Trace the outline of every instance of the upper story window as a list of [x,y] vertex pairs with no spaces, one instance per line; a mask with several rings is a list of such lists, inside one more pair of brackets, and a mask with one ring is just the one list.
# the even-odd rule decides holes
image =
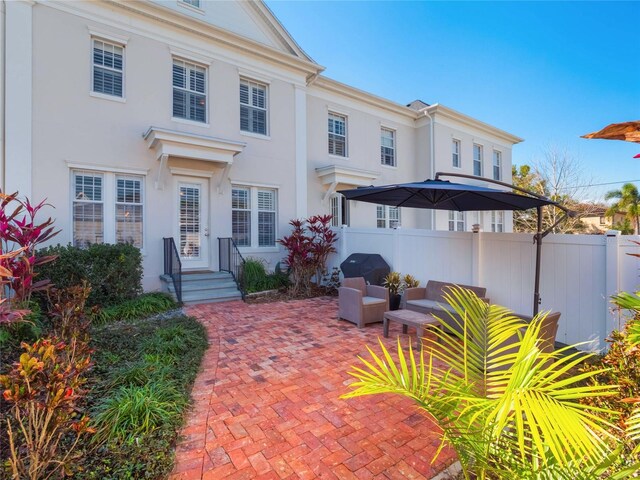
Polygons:
[[143,188],[144,178],[139,176],[121,175],[109,172],[100,172],[77,170],[72,172],[73,218],[73,245],[83,247],[98,243],[129,243],[139,248],[143,247],[144,194]]
[[394,167],[396,166],[395,131],[391,129],[385,128],[381,128],[381,161],[382,165],[390,166]]
[[124,91],[124,48],[123,46],[96,39],[92,39],[93,48],[92,49],[92,92],[122,98]]
[[182,3],[193,6],[194,7],[199,8],[201,7],[201,3],[200,0],[179,0],[180,3]]
[[267,87],[268,86],[251,81],[240,79],[240,130],[255,133],[267,136]]
[[502,175],[501,171],[502,167],[502,152],[494,150],[493,153],[493,179],[496,180],[502,180]]
[[328,119],[328,154],[345,157],[347,156],[347,117],[345,116],[329,112]]
[[330,197],[331,205],[331,212],[332,218],[331,222],[332,226],[337,227],[349,224],[348,217],[348,203],[345,196],[339,193],[335,193]]
[[272,247],[276,246],[277,228],[276,220],[277,204],[277,191],[273,189],[244,186],[233,186],[232,191],[232,236],[238,247]]
[[207,119],[207,83],[206,79],[207,73],[207,69],[199,65],[178,59],[173,59],[173,117],[206,123]]
[[465,217],[464,212],[454,211],[449,211],[449,218],[448,227],[449,231],[465,231]]
[[400,208],[392,206],[384,205],[376,205],[376,212],[377,228],[398,228],[400,225],[401,216],[400,218]]
[[491,232],[504,232],[504,211],[491,211]]
[[460,140],[454,139],[452,141],[452,166],[458,168],[462,167],[461,166],[460,150],[461,144]]
[[473,144],[473,174],[477,176],[482,176],[483,168],[483,147],[477,144]]

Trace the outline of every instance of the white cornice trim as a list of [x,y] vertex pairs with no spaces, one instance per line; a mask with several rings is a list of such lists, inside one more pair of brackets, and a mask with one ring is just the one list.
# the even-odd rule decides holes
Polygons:
[[149,171],[149,169],[125,168],[114,167],[110,165],[84,163],[70,162],[65,160],[66,165],[70,169],[81,170],[96,171],[125,174],[138,175],[145,176]]
[[368,186],[374,180],[381,176],[381,172],[342,166],[336,165],[329,165],[315,169],[317,175],[321,180],[322,184],[332,186],[334,190],[338,184],[358,186]]
[[466,126],[472,127],[490,135],[494,136],[506,141],[511,144],[516,144],[524,141],[524,139],[498,128],[440,104],[436,103],[420,111],[426,111],[431,114],[435,114],[437,119],[438,114],[445,119],[449,119],[461,123]]
[[100,39],[106,40],[123,46],[127,46],[126,45],[129,39],[128,37],[99,29],[96,29],[92,27],[88,27],[88,31],[91,36]]
[[314,81],[313,86],[340,95],[362,102],[375,107],[379,108],[414,119],[417,119],[417,112],[410,108],[387,99],[375,95],[356,88],[321,75]]

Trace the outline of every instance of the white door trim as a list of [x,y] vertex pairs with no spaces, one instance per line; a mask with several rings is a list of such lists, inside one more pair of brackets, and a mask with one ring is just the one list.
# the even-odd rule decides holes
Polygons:
[[[209,178],[197,177],[174,176],[173,200],[174,206],[173,222],[177,248],[181,259],[183,270],[211,270],[211,251],[209,225],[210,214],[209,195]],[[197,193],[197,195],[191,198],[192,204],[197,199],[197,217],[193,216],[195,212],[191,211],[189,217],[186,221],[192,223],[181,228],[181,221],[186,222],[181,217],[181,193]],[[181,186],[188,190],[191,186],[191,192],[181,191]]]

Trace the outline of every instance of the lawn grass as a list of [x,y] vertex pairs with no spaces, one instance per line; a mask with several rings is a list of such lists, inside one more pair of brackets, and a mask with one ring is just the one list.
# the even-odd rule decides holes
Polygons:
[[141,320],[115,323],[94,328],[91,333],[95,365],[90,375],[87,408],[97,431],[91,443],[84,445],[74,468],[75,478],[108,480],[145,479],[164,479],[173,467],[173,450],[189,399],[190,391],[207,345],[205,328],[192,317],[177,316],[172,318]]

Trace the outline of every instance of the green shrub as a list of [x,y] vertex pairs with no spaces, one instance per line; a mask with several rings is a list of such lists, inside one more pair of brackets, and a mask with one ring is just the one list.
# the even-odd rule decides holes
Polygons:
[[150,382],[167,378],[170,374],[170,366],[158,356],[150,355],[146,355],[139,360],[122,364],[110,373],[106,386],[109,388],[126,385],[131,386],[143,386]]
[[88,300],[87,305],[111,306],[134,298],[142,292],[141,282],[142,278],[142,258],[139,249],[129,244],[95,244],[85,248],[59,245],[38,250],[38,256],[55,255],[59,258],[53,262],[36,267],[40,278],[48,278],[57,288],[65,288],[81,284],[83,280],[88,281],[91,288],[91,293]]
[[115,305],[101,309],[94,316],[94,322],[99,324],[110,323],[117,321],[124,320],[129,321],[144,318],[176,308],[176,303],[168,294],[157,292],[143,294],[134,299]]
[[197,349],[202,347],[202,338],[198,336],[193,335],[190,329],[182,325],[175,325],[158,329],[155,334],[143,342],[141,346],[141,351],[145,354],[157,355],[167,361],[172,358],[176,361],[180,361],[181,357],[187,354],[193,349]]
[[159,427],[169,425],[177,426],[180,422],[182,413],[187,403],[187,399],[171,382],[159,380],[141,386],[137,385],[127,385],[121,386],[111,395],[105,398],[96,408],[95,425],[98,430],[96,437],[111,440],[121,440],[131,444],[138,437],[144,436]]
[[245,260],[241,275],[241,280],[244,290],[248,293],[258,292],[280,288],[288,284],[288,276],[280,270],[279,263],[276,267],[276,271],[272,274],[267,273],[263,259],[249,257]]

